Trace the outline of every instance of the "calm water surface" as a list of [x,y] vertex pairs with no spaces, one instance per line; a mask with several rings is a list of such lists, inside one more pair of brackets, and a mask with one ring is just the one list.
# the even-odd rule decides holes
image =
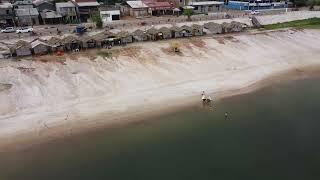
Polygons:
[[[141,123],[110,129],[83,136],[74,137],[33,148],[23,152],[7,154],[0,154],[0,180],[7,180],[93,180],[186,180],[190,179],[201,180],[257,179],[261,180],[280,179],[320,179],[320,78],[309,79],[278,83],[253,93],[225,99],[215,103],[214,111],[196,107],[155,119],[149,119]],[[229,120],[224,120],[224,114],[227,110],[229,114]]]

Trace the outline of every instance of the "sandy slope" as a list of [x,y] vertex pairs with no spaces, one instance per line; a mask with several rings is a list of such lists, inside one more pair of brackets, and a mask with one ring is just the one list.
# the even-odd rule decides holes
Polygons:
[[[252,34],[248,35],[244,34],[240,35],[213,38],[207,37],[192,40],[184,39],[180,40],[182,53],[178,55],[168,51],[170,41],[152,42],[137,44],[122,49],[120,53],[114,52],[114,58],[110,59],[97,58],[93,61],[86,58],[81,58],[77,60],[67,60],[65,65],[58,63],[47,63],[23,60],[18,62],[6,61],[0,62],[0,114],[0,137],[3,142],[9,142],[13,136],[26,132],[34,132],[38,136],[42,136],[45,130],[58,125],[62,125],[61,131],[68,131],[64,124],[72,122],[75,126],[79,125],[86,126],[90,124],[98,123],[95,117],[98,113],[103,113],[103,118],[99,120],[100,125],[120,121],[121,115],[132,115],[142,112],[151,112],[161,108],[170,108],[173,102],[184,103],[188,98],[200,94],[203,89],[213,94],[241,88],[248,86],[274,74],[294,68],[320,64],[320,31],[311,30],[297,31],[288,30],[269,33]],[[3,84],[12,84],[11,88]],[[30,68],[32,69],[22,69],[18,67]],[[180,101],[172,101],[176,99]]]

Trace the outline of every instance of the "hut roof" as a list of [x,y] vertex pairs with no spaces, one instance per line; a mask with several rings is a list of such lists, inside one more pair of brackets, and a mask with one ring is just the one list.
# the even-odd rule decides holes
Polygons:
[[191,28],[194,29],[202,29],[203,27],[203,26],[196,24],[192,24]]
[[49,46],[47,43],[40,40],[36,40],[36,41],[31,42],[31,48],[33,48],[41,44],[47,46]]
[[93,39],[97,41],[101,41],[105,40],[109,38],[115,38],[116,36],[117,35],[113,33],[108,31],[104,31],[106,32],[101,32],[92,36]]
[[20,41],[16,42],[12,48],[17,49],[22,47],[31,48],[31,44],[28,42],[27,41],[19,40]]
[[58,46],[62,45],[62,39],[55,37],[51,37],[50,39],[46,40],[47,43],[52,46]]
[[143,31],[139,29],[138,29],[136,30],[135,30],[132,34],[136,36],[138,36],[145,35],[145,31]]
[[116,34],[118,36],[116,37],[121,37],[121,38],[130,36],[130,34],[126,31],[122,31]]
[[80,41],[79,38],[75,37],[77,36],[72,36],[70,35],[64,38],[63,39],[63,43],[67,44],[68,43],[76,43]]
[[179,31],[179,27],[175,26],[173,26],[169,29],[172,31]]
[[166,27],[162,27],[157,31],[159,32],[166,33],[170,33],[170,29]]
[[184,30],[191,31],[193,29],[191,27],[184,25],[179,28],[180,31]]
[[158,30],[152,27],[153,28],[148,29],[147,32],[149,34],[154,35],[158,33]]
[[208,29],[214,28],[218,26],[219,26],[221,25],[213,22],[208,22],[210,23],[205,23],[204,26],[207,30]]
[[97,39],[92,36],[83,36],[79,38],[78,39],[83,42],[87,42],[91,40],[95,40],[94,41]]

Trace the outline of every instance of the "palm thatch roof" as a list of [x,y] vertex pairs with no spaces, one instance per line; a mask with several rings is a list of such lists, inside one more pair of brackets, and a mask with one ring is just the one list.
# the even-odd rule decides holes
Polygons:
[[173,26],[169,29],[172,31],[176,31],[174,32],[179,31],[179,27],[175,26]]
[[184,25],[180,27],[179,30],[181,31],[185,30],[188,31],[192,31],[192,28],[188,26]]
[[83,37],[79,37],[79,40],[83,42],[87,42],[92,40],[95,41],[97,40],[92,36],[81,36]]
[[10,49],[17,49],[23,47],[27,48],[31,48],[31,43],[26,41],[20,40],[14,44]]
[[159,32],[166,33],[170,33],[171,32],[169,28],[165,27],[161,27],[158,31]]
[[141,36],[146,34],[147,33],[139,29],[135,30],[132,34],[132,35],[137,36]]
[[63,45],[63,43],[62,39],[55,37],[53,37],[49,38],[51,39],[45,40],[49,45],[54,46],[59,46]]
[[67,37],[63,38],[63,43],[66,44],[72,43],[76,43],[80,42],[79,38],[75,36],[69,35],[70,36],[65,36]]
[[116,34],[116,36],[120,38],[122,38],[126,37],[131,36],[127,31],[122,31]]
[[101,41],[105,40],[109,38],[115,38],[116,36],[117,35],[109,31],[104,31],[106,32],[101,32],[92,36],[93,39],[97,41]]
[[158,32],[158,30],[152,27],[153,28],[151,28],[147,30],[147,34],[154,35],[156,35]]
[[203,28],[203,26],[196,24],[192,24],[191,28],[194,30],[199,30]]

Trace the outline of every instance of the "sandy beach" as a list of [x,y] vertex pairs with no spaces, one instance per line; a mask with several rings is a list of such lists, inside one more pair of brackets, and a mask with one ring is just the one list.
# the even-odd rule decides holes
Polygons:
[[[129,122],[143,115],[154,115],[199,102],[201,91],[206,91],[216,99],[245,92],[257,88],[256,84],[275,75],[292,70],[299,72],[305,67],[317,67],[320,63],[320,30],[280,30],[282,31],[235,34],[229,35],[176,40],[180,43],[181,53],[175,53],[170,50],[170,41],[151,42],[134,44],[111,50],[112,56],[108,58],[99,57],[93,58],[97,52],[88,51],[81,55],[69,55],[65,57],[56,57],[57,61],[51,62],[53,57],[42,57],[35,61],[26,60],[16,61],[5,60],[0,62],[0,145],[2,150],[9,145],[18,145],[28,141],[28,145],[39,142],[44,139],[60,137],[84,131],[98,127]],[[60,58],[66,62],[61,63]]]

